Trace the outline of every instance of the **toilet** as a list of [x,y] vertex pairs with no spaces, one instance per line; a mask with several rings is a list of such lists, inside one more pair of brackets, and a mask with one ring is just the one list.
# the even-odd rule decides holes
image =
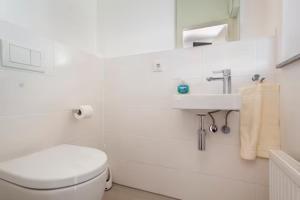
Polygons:
[[104,193],[107,176],[107,157],[105,153],[96,149],[71,145],[61,145],[26,156],[0,163],[0,199],[3,200],[101,200]]

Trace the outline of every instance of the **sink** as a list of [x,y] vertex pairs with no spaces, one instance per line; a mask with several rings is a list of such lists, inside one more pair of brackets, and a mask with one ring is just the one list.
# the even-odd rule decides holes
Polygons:
[[190,94],[186,95],[175,95],[174,98],[173,102],[173,106],[175,109],[186,110],[198,113],[208,112],[214,110],[240,110],[241,106],[241,98],[239,94]]

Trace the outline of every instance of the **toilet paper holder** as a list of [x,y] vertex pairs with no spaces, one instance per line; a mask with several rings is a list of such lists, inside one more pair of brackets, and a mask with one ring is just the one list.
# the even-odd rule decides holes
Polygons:
[[72,109],[73,116],[78,120],[84,119],[92,117],[92,116],[94,112],[94,110],[91,105],[84,105],[80,106],[78,107],[80,108]]
[[82,114],[80,109],[72,109],[72,113],[75,114],[75,113],[81,115]]

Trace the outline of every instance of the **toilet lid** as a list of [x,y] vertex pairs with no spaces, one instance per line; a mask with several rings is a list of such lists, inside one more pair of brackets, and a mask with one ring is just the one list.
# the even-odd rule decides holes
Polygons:
[[49,149],[26,156],[12,160],[0,163],[0,179],[26,188],[35,189],[56,189],[76,185],[92,179],[103,173],[107,167],[107,157],[105,153],[99,150],[91,148],[68,145],[61,145]]

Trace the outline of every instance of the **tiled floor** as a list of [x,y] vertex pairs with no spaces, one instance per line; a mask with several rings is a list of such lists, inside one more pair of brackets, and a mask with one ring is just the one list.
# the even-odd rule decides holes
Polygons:
[[119,185],[115,184],[111,190],[105,193],[103,200],[175,200],[175,199],[162,196],[147,192],[134,189]]

